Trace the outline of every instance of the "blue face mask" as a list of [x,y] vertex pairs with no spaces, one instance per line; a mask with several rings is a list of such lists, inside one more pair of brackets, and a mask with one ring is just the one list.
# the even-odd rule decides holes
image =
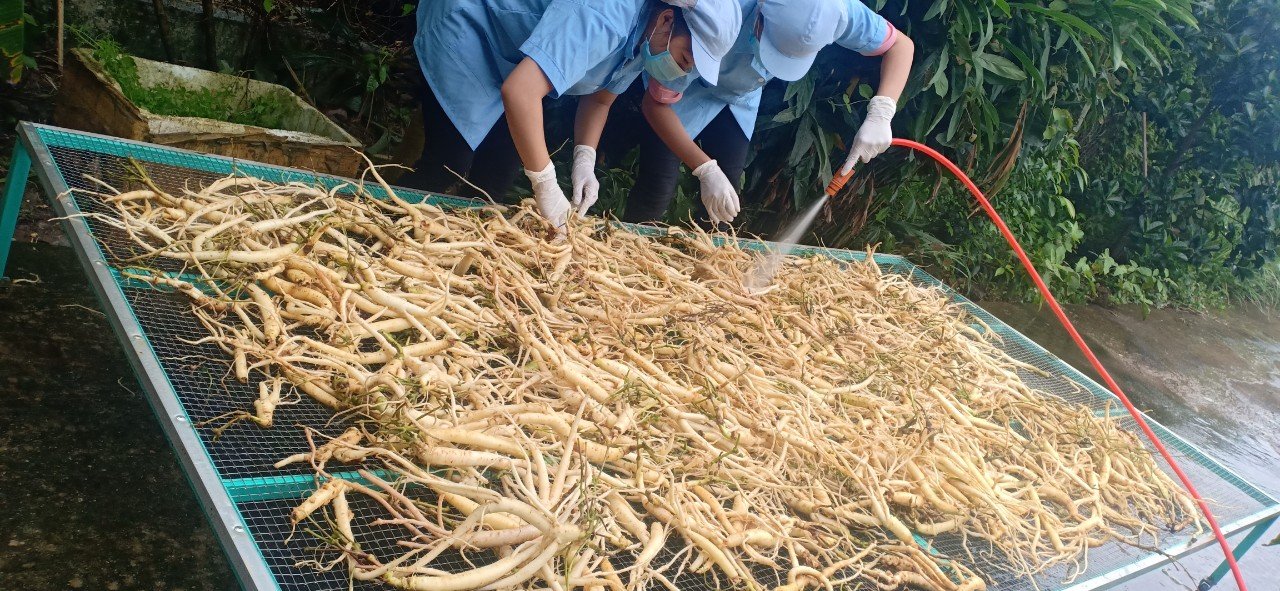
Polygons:
[[642,55],[644,59],[644,68],[650,77],[664,84],[673,82],[689,74],[677,62],[670,52],[668,42],[668,49],[659,54],[654,55],[651,50],[652,32],[650,38],[642,44]]

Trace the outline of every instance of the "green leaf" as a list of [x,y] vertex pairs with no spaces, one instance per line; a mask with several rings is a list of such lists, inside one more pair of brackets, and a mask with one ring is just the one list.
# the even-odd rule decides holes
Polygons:
[[804,79],[803,79],[787,83],[784,93],[783,100],[790,103],[793,97],[795,96],[799,89],[799,85],[804,83]]
[[771,120],[775,123],[788,123],[797,119],[799,115],[791,108],[787,108],[775,115]]
[[949,90],[949,79],[947,74],[950,58],[948,47],[944,45],[939,56],[937,66],[937,70],[926,86],[933,88],[939,97],[945,97]]
[[1027,76],[1026,72],[1016,64],[1007,58],[1000,55],[985,53],[979,53],[974,55],[975,62],[988,71],[994,74],[1016,82],[1025,80]]
[[945,97],[949,91],[950,87],[949,77],[945,76],[936,76],[932,84],[932,86],[939,97]]
[[813,147],[815,140],[815,135],[814,130],[817,126],[812,122],[811,118],[806,118],[805,123],[801,125],[794,144],[791,151],[788,156],[787,162],[794,165],[799,163],[804,160],[808,160],[807,156],[809,151]]
[[269,13],[273,11],[274,7],[274,0],[263,0],[262,6],[265,11]]
[[1034,4],[1024,3],[1014,3],[1009,6],[1041,14],[1070,30],[1079,31],[1102,41],[1104,37],[1100,31],[1077,16],[1064,12],[1066,2],[1055,0],[1048,9]]
[[926,21],[934,19],[943,13],[947,5],[947,0],[935,0],[934,4],[930,8],[923,17],[922,20]]
[[1127,65],[1124,59],[1123,49],[1113,32],[1112,41],[1112,57],[1113,69],[1118,70],[1127,68]]
[[1070,36],[1070,40],[1080,53],[1081,59],[1088,70],[1091,77],[1096,77],[1098,74],[1097,70],[1085,47],[1081,44],[1079,39],[1074,36]]
[[1031,78],[1037,83],[1042,90],[1046,86],[1045,81],[1036,65],[1026,53],[1014,44],[1005,39],[1000,38],[1002,44],[1017,61],[1019,65],[1024,72],[1029,73]]

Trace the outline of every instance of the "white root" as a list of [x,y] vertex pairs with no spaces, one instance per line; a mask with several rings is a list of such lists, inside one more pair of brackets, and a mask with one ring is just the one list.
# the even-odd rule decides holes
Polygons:
[[[712,573],[727,587],[765,589],[752,573],[758,566],[789,572],[788,591],[862,584],[972,591],[986,585],[969,567],[923,552],[915,536],[956,535],[985,545],[1026,576],[1078,560],[1103,540],[1142,541],[1167,529],[1201,528],[1194,506],[1130,433],[1084,409],[1033,391],[1019,376],[1033,369],[1008,357],[946,296],[864,262],[786,258],[769,289],[752,292],[743,285],[758,256],[698,231],[673,231],[657,239],[628,234],[600,221],[572,221],[558,239],[529,206],[448,212],[399,199],[374,168],[368,176],[390,199],[373,199],[360,184],[334,189],[230,177],[198,189],[164,192],[139,169],[145,188],[103,186],[99,197],[113,213],[93,215],[123,232],[142,254],[124,276],[181,293],[208,334],[193,342],[217,344],[240,382],[263,376],[252,410],[230,414],[272,428],[286,385],[359,425],[328,441],[308,430],[309,450],[279,460],[277,468],[306,462],[323,484],[292,510],[290,522],[323,539],[356,580],[378,580],[411,590],[535,589],[635,591],[668,587],[688,573]],[[359,537],[367,522],[396,531],[399,551],[373,551]],[[485,557],[460,573],[445,573],[438,564],[447,551]],[[182,263],[191,279],[144,270],[161,258]],[[333,478],[334,462],[358,473],[360,481]]]

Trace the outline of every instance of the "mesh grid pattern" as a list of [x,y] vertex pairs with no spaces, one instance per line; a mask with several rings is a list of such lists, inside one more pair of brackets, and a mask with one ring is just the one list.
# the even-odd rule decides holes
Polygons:
[[[296,498],[241,502],[239,508],[283,591],[326,589],[347,589],[349,575],[339,553],[317,537],[315,532],[302,525],[289,537],[292,528],[288,518],[289,513],[297,503]],[[349,496],[351,510],[360,517],[353,525],[353,530],[362,550],[385,556],[395,556],[403,553],[408,549],[396,546],[398,541],[404,539],[404,530],[393,526],[371,524],[375,519],[391,517],[375,500],[362,495]],[[432,563],[433,568],[449,572],[458,572],[492,562],[497,557],[489,551],[474,551],[463,554],[449,550]],[[354,581],[354,588],[361,590],[382,590],[390,588],[382,582]],[[434,497],[417,493],[421,489],[411,489],[408,493],[414,500],[434,504]]]
[[[304,528],[299,528],[289,540],[287,534],[291,528],[287,516],[297,503],[292,498],[239,503],[238,508],[245,517],[264,557],[276,575],[282,591],[326,589],[346,589],[348,574],[343,564],[325,571],[312,567],[310,563],[329,565],[341,557]],[[388,526],[375,526],[363,521],[365,515],[371,520],[390,516],[374,500],[364,496],[352,496],[350,500],[352,510],[362,518],[353,525],[353,530],[363,550],[394,557],[406,550],[397,546],[397,542],[404,538],[402,530]],[[448,572],[458,572],[496,560],[497,556],[487,551],[470,551],[465,554],[449,550],[433,562],[431,567]],[[673,582],[682,589],[701,590],[732,588],[705,576],[687,575]],[[762,567],[754,571],[756,578],[772,588],[786,583],[785,574]],[[662,564],[673,559],[684,545],[673,535],[667,545],[654,559],[654,564]],[[384,590],[390,588],[379,582],[355,581],[354,590]],[[435,503],[429,494],[415,494],[416,489],[410,489],[410,496],[423,502]],[[616,569],[626,569],[631,563],[626,555],[613,562]],[[302,568],[297,567],[301,563],[308,563]]]
[[[277,408],[274,429],[262,429],[245,420],[214,437],[215,418],[250,407],[257,393],[257,383],[241,384],[230,376],[223,352],[213,344],[192,344],[205,330],[191,315],[186,298],[122,280],[118,286],[131,308],[114,312],[134,315],[192,425],[202,425],[198,432],[207,452],[280,589],[346,589],[350,583],[344,565],[325,571],[297,564],[309,560],[333,560],[337,554],[317,552],[320,542],[304,531],[292,532],[287,515],[311,484],[311,469],[304,464],[277,470],[271,465],[282,457],[308,449],[301,426],[335,436],[347,426],[333,419],[333,413],[302,396],[298,403]],[[333,177],[46,128],[36,128],[61,179],[73,191],[74,204],[85,214],[107,214],[105,205],[86,192],[99,189],[89,176],[119,188],[142,188],[133,161],[141,162],[150,180],[169,192],[198,187],[235,171],[277,182],[297,181],[334,186],[345,181]],[[1040,371],[1018,370],[1018,374],[1034,389],[1092,409],[1100,415],[1119,407],[1114,395],[902,258],[878,253],[874,258],[885,271],[907,275],[916,285],[941,289],[1000,336],[1000,346],[1010,356]],[[990,589],[1059,589],[1069,577],[1102,585],[1106,574],[1154,555],[1151,551],[1112,543],[1090,551],[1083,574],[1066,565],[1043,573],[1035,583],[1012,574],[997,556],[973,542],[944,536],[929,541],[935,552],[966,562],[991,582]],[[1231,524],[1278,504],[1162,427],[1152,424],[1161,438],[1186,460],[1182,464],[1205,497],[1212,501],[1222,523]],[[89,231],[100,246],[99,256],[115,269],[127,268],[127,258],[140,254],[122,232],[97,217],[87,216],[83,225],[70,224],[77,231]],[[399,531],[357,522],[357,537],[367,549],[393,551]],[[799,254],[823,255],[846,260],[863,260],[863,253],[805,247]],[[411,202],[427,197],[444,205],[467,206],[474,202],[405,191],[401,196]],[[680,588],[694,590],[718,588],[715,580],[693,578],[676,582]],[[376,514],[382,510],[363,496],[351,500],[357,515]],[[1161,550],[1172,550],[1190,539],[1186,533],[1159,539]],[[461,555],[441,558],[444,570],[466,568]],[[354,589],[383,589],[385,584],[356,582]],[[1124,428],[1137,432],[1132,417],[1117,419]],[[170,261],[162,271],[181,273],[180,264]],[[742,241],[747,248],[765,248],[764,242]],[[467,557],[482,564],[486,557],[472,554]]]
[[[343,566],[325,571],[304,563],[332,564],[340,556],[302,526],[289,538],[287,533],[292,530],[287,516],[296,504],[296,498],[241,502],[237,507],[245,517],[266,560],[275,573],[283,591],[345,588],[348,573]],[[353,525],[353,531],[363,550],[383,556],[396,556],[406,551],[396,543],[405,538],[404,530],[389,526],[371,525],[374,520],[391,517],[382,506],[366,496],[351,496],[350,501],[353,512],[360,516]],[[470,551],[464,554],[456,551],[448,551],[432,562],[432,567],[448,572],[458,572],[496,560],[496,555],[488,551]],[[731,588],[710,577],[688,574],[674,581],[681,589],[700,590]],[[654,564],[662,564],[675,558],[685,545],[672,535],[666,546],[654,559]],[[786,582],[786,574],[759,566],[753,571],[758,580],[776,587]],[[406,493],[416,501],[434,505],[436,498],[428,491],[412,486]],[[376,582],[357,582],[356,589],[386,589],[386,585]],[[630,557],[623,555],[613,562],[616,569],[624,569],[631,564]]]
[[346,425],[340,421],[332,421],[333,412],[302,395],[297,404],[283,404],[275,409],[273,429],[263,429],[249,421],[236,422],[215,438],[214,429],[225,424],[228,413],[250,409],[258,394],[257,380],[262,374],[253,373],[249,384],[242,384],[230,375],[225,353],[212,343],[189,345],[192,336],[205,334],[205,329],[190,314],[190,305],[185,296],[143,288],[125,288],[126,297],[134,309],[141,312],[137,317],[193,425],[197,425],[199,434],[219,474],[225,479],[265,478],[314,473],[305,462],[277,469],[272,465],[283,457],[309,450],[306,439],[295,425],[305,425],[332,437],[340,434]]

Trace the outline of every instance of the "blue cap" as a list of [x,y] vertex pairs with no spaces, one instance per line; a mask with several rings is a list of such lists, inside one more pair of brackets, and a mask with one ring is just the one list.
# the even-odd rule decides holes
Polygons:
[[808,72],[820,50],[835,42],[839,26],[848,19],[844,3],[831,0],[760,0],[761,15],[764,21],[760,44],[760,59],[766,69],[775,76],[785,81],[794,81],[800,79]]

